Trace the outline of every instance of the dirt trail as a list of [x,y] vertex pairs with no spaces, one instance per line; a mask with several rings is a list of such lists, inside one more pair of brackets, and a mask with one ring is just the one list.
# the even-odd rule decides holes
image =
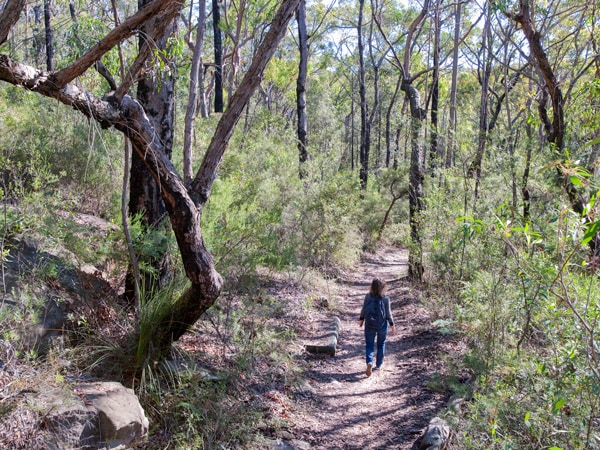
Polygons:
[[[439,354],[452,351],[455,343],[432,329],[430,313],[419,305],[418,292],[413,291],[406,279],[408,252],[396,249],[388,249],[363,261],[353,274],[338,287],[337,315],[343,323],[335,357],[305,355],[307,369],[304,374],[309,381],[310,391],[304,404],[304,413],[294,428],[295,437],[310,444],[312,449],[410,449],[429,421],[447,403],[447,395],[428,388],[428,382],[444,369]],[[395,336],[387,335],[385,363],[381,371],[375,371],[371,377],[365,377],[364,332],[359,326],[358,319],[362,302],[374,276],[386,279],[397,331]],[[324,328],[331,316],[315,320]]]

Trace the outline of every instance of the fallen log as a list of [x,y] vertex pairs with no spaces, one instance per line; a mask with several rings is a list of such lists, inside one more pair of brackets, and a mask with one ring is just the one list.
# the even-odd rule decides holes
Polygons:
[[325,354],[331,356],[335,356],[337,344],[339,338],[339,334],[341,327],[341,322],[338,317],[334,317],[333,321],[332,328],[327,338],[327,345],[306,345],[305,347],[307,352],[315,354]]

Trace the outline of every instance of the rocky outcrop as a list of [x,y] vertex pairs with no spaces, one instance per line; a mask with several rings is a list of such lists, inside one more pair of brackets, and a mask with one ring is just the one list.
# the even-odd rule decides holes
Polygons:
[[49,448],[60,450],[73,448],[92,449],[114,449],[125,448],[142,439],[147,433],[149,424],[143,409],[133,391],[116,382],[93,381],[75,385],[72,390],[64,388],[46,389],[30,400],[41,410],[42,427],[46,430]]
[[78,264],[75,256],[63,248],[47,248],[33,235],[11,244],[10,256],[5,263],[3,275],[0,279],[0,300],[5,307],[25,309],[27,313],[19,331],[21,350],[44,357],[55,341],[62,337],[65,331],[78,328],[77,322],[70,319],[74,317],[81,318],[92,326],[106,319],[113,307],[112,303],[119,295],[106,279],[104,274],[94,266]]

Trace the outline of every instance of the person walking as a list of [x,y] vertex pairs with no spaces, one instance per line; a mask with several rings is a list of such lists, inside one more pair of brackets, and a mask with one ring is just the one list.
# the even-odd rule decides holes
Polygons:
[[[395,335],[396,331],[392,314],[389,297],[385,296],[386,286],[386,282],[378,277],[372,280],[369,293],[365,295],[363,305],[360,316],[360,327],[364,327],[366,347],[366,376],[369,377],[373,370],[381,369],[384,360],[385,350],[385,343],[388,331],[388,323],[391,328],[391,335]],[[375,364],[375,368],[373,368],[373,359],[375,347],[375,340],[377,343],[377,350]]]

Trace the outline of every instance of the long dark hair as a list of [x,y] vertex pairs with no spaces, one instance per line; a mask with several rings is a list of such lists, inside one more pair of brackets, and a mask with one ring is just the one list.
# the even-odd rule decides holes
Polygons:
[[370,290],[370,294],[374,296],[381,297],[383,297],[386,289],[386,281],[379,278],[374,278],[371,284]]

